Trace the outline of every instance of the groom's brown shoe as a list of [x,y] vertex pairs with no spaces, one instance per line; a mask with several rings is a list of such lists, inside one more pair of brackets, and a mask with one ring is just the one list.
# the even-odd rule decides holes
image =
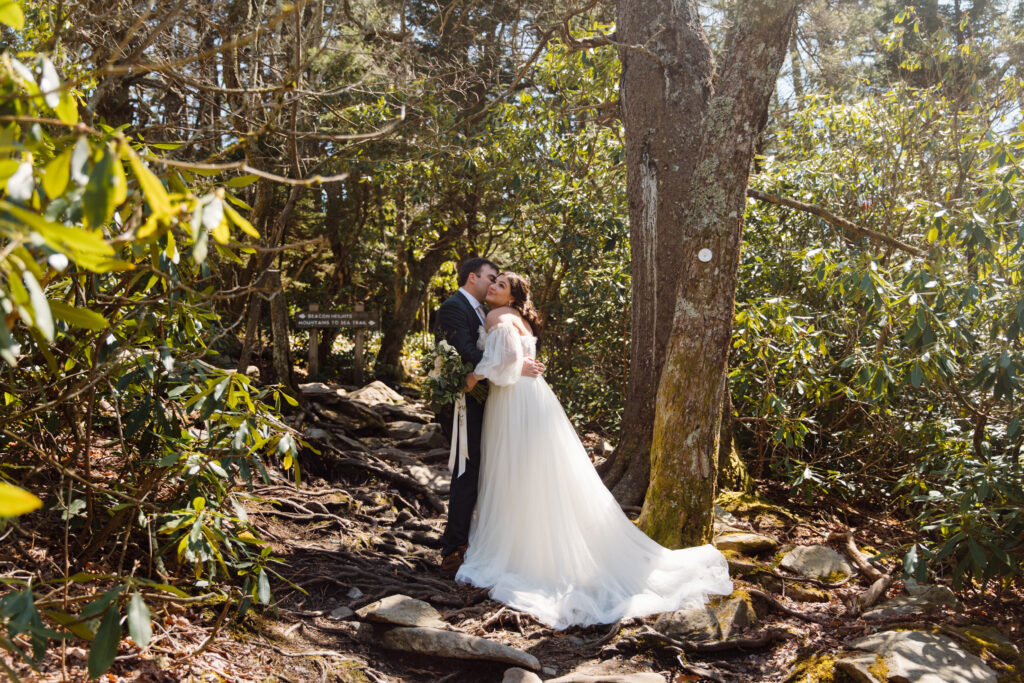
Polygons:
[[469,545],[463,545],[456,548],[456,550],[449,554],[444,556],[440,564],[440,570],[443,578],[453,579],[464,561],[465,554]]

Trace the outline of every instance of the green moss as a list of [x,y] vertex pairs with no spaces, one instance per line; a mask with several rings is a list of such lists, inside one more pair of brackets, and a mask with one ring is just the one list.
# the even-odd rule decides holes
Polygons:
[[720,491],[715,502],[726,510],[738,516],[753,518],[760,514],[792,521],[798,520],[793,514],[781,507],[772,504],[756,494],[739,491]]
[[880,681],[888,681],[888,667],[883,656],[879,655],[876,655],[875,662],[868,667],[868,672]]
[[836,664],[834,658],[828,655],[814,654],[799,662],[786,680],[786,683],[836,683]]
[[837,583],[846,579],[850,576],[842,571],[837,570],[832,572],[826,576],[821,578],[821,580],[827,583]]

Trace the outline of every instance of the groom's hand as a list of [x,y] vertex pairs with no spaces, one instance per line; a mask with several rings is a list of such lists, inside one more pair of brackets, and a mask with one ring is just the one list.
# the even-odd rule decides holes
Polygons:
[[522,373],[521,371],[522,376],[533,377],[540,377],[546,369],[544,364],[534,359],[527,358],[523,360]]

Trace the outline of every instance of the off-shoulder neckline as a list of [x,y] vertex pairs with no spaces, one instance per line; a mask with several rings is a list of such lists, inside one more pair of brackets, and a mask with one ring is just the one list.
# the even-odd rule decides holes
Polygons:
[[489,331],[484,324],[479,327],[481,336],[485,336],[498,327],[507,327],[511,328],[517,332],[518,336],[530,339],[536,339],[535,335],[522,334],[518,327],[514,323],[506,322],[497,322]]

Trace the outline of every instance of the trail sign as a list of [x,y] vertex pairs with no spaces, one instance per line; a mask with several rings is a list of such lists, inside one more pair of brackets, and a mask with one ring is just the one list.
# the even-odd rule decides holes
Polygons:
[[379,324],[379,311],[330,311],[308,310],[297,312],[295,319],[295,326],[300,329],[345,327],[354,328],[376,328]]

